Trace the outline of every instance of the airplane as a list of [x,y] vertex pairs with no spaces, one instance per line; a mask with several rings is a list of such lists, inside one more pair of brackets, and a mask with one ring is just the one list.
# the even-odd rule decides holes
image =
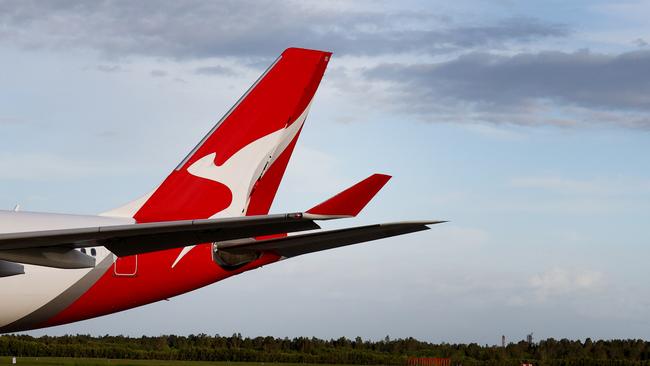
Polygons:
[[170,298],[272,263],[309,253],[425,230],[443,221],[398,222],[320,231],[319,221],[356,217],[391,177],[376,173],[307,211],[273,214],[269,211],[332,53],[298,48],[287,48],[225,115],[154,190],[140,199],[96,216],[27,212],[22,210],[0,211],[0,333],[18,332],[70,323],[121,311]]

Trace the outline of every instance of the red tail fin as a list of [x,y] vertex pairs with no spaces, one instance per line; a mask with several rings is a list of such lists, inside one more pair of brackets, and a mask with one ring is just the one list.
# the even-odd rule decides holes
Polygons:
[[323,75],[331,54],[327,52],[293,48],[289,48],[284,52],[151,195],[119,209],[106,213],[106,215],[133,216],[137,222],[144,222],[260,214],[266,214],[269,210],[308,112],[309,106]]

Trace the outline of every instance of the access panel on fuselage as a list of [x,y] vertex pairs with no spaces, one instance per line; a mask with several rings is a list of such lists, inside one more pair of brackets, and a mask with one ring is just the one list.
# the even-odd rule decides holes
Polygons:
[[119,277],[133,277],[137,275],[138,267],[138,255],[133,255],[131,256],[117,257],[113,265],[113,272],[114,276]]

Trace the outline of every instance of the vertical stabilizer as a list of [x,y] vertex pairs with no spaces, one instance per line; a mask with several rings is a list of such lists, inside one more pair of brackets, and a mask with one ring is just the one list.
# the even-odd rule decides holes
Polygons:
[[327,52],[294,48],[288,48],[283,53],[158,187],[151,194],[115,210],[103,214],[110,216],[133,216],[137,222],[146,222],[236,216],[268,213],[296,142],[308,113],[309,106],[327,66],[331,53]]

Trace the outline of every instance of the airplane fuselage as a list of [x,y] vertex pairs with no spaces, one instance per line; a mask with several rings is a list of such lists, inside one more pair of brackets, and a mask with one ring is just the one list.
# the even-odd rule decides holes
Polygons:
[[[173,249],[118,258],[104,247],[96,247],[80,249],[96,258],[96,267],[87,269],[61,269],[25,264],[24,274],[0,279],[0,332],[11,332],[57,325],[95,317],[166,299],[201,287],[278,260],[278,256],[267,254],[236,270],[226,270],[213,260],[213,244],[202,244],[196,246],[172,267],[183,249]],[[0,233],[23,232],[41,230],[72,229],[82,227],[133,223],[134,219],[111,217],[5,211],[0,211]]]

